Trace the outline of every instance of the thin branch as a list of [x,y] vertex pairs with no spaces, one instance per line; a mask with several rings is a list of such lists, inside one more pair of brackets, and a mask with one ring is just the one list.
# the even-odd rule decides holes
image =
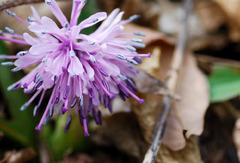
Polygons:
[[[174,52],[173,55],[169,76],[166,82],[166,86],[170,91],[175,92],[175,91],[177,84],[179,74],[178,74],[180,69],[182,65],[183,60],[187,42],[188,28],[188,18],[192,9],[193,5],[193,0],[185,0],[185,16],[183,21],[181,30],[179,34],[179,38]],[[161,113],[156,124],[151,144],[147,152],[143,161],[143,163],[154,163],[156,159],[162,140],[163,135],[165,130],[167,118],[169,114],[171,108],[172,98],[167,95],[166,94],[163,98],[162,112]]]
[[[36,3],[40,2],[44,2],[44,0],[0,0],[0,11],[2,11],[2,10],[17,6],[25,4]],[[62,1],[67,1],[65,0],[59,0]]]

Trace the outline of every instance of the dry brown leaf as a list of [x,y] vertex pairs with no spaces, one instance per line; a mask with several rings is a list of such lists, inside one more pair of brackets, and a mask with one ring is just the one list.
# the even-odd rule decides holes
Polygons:
[[27,149],[23,149],[19,151],[12,151],[6,152],[3,160],[0,160],[0,162],[3,161],[3,162],[12,163],[24,163],[29,161],[33,159],[37,155],[35,151],[33,150],[35,149],[29,148],[25,148]]
[[98,127],[95,131],[97,133],[93,135],[93,139],[97,144],[106,146],[110,146],[114,145],[117,149],[124,152],[131,156],[133,156],[139,159],[139,162],[143,157],[147,147],[139,131],[138,125],[136,120],[133,114],[131,113],[118,113],[111,116],[108,116],[104,118],[104,122],[102,126]]
[[239,34],[240,26],[240,22],[239,18],[240,12],[240,0],[228,0],[226,4],[226,0],[212,0],[215,2],[220,6],[227,16],[228,25],[230,29],[230,36],[233,41],[239,41],[240,39],[240,32]]
[[235,123],[235,125],[233,133],[233,140],[235,145],[237,149],[237,153],[239,161],[240,161],[240,119],[237,119]]
[[[175,102],[175,107],[174,112],[172,111],[168,120],[165,134],[163,140],[163,144],[164,144],[173,150],[178,150],[182,149],[185,145],[185,139],[183,134],[183,130],[187,130],[186,135],[188,139],[192,135],[200,135],[203,129],[204,117],[205,112],[209,103],[208,86],[206,78],[200,71],[197,66],[192,54],[187,53],[184,60],[183,67],[180,72],[180,78],[178,84],[177,93],[181,96],[182,100]],[[166,79],[170,64],[174,47],[170,40],[158,33],[145,28],[140,28],[141,31],[147,34],[147,40],[144,40],[148,47],[143,51],[154,51],[159,48],[162,54],[157,54],[153,53],[153,57],[149,59],[144,59],[142,64],[138,67],[141,70],[149,73],[156,78],[162,81]],[[156,121],[156,116],[160,112],[161,108],[161,98],[154,95],[150,93],[139,94],[146,101],[141,105],[133,101],[132,105],[142,128],[145,139],[150,142],[154,125]],[[147,80],[138,78],[136,82],[137,84],[141,84],[141,79],[143,83]],[[139,90],[141,93],[141,88],[147,89],[146,85],[139,85]],[[129,28],[129,26],[126,27],[131,30],[134,29],[135,31],[138,27]],[[158,64],[150,64],[156,62],[157,60]],[[153,39],[151,42],[151,38]]]

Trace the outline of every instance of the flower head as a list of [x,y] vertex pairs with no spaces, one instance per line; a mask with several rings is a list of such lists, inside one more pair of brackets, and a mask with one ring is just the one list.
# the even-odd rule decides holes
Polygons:
[[[124,100],[131,96],[141,103],[144,101],[134,94],[136,87],[130,78],[136,77],[137,73],[133,66],[141,62],[141,57],[150,57],[150,54],[138,54],[135,49],[145,47],[141,39],[133,38],[132,39],[118,37],[125,35],[131,35],[131,33],[123,33],[124,27],[123,25],[139,17],[134,15],[127,20],[121,20],[123,13],[116,9],[107,17],[106,12],[100,12],[93,15],[78,24],[78,18],[82,9],[86,3],[86,0],[73,0],[73,4],[70,23],[66,18],[60,9],[55,0],[45,0],[45,3],[57,19],[61,25],[60,27],[51,19],[45,16],[40,17],[36,10],[32,7],[34,18],[28,17],[26,21],[18,17],[12,11],[7,10],[8,14],[28,25],[28,29],[36,35],[34,37],[25,32],[23,35],[18,35],[12,29],[5,27],[5,32],[1,31],[0,39],[30,46],[29,51],[20,51],[15,56],[1,55],[0,59],[16,59],[15,62],[3,62],[2,65],[15,65],[16,67],[12,69],[13,73],[34,64],[38,65],[24,77],[9,87],[8,90],[16,90],[21,87],[24,88],[24,93],[29,94],[34,93],[31,99],[22,106],[21,110],[26,109],[29,104],[39,95],[40,99],[34,110],[34,117],[38,114],[44,95],[47,90],[51,90],[51,95],[45,110],[39,123],[36,129],[40,130],[41,126],[45,123],[55,114],[63,114],[68,111],[69,116],[66,123],[65,131],[67,131],[71,122],[71,111],[74,110],[79,114],[80,121],[84,128],[85,136],[89,135],[87,128],[87,116],[92,115],[97,124],[102,124],[102,118],[101,113],[98,108],[102,104],[112,112],[111,99],[118,95]],[[85,28],[95,25],[103,21],[96,31],[89,35],[79,33]],[[136,31],[135,35],[145,36],[144,34]],[[11,38],[5,36],[10,34]]]

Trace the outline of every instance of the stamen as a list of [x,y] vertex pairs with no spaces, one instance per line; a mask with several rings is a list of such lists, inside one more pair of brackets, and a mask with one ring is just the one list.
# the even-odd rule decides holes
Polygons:
[[134,15],[130,17],[129,20],[132,21],[133,21],[140,18],[142,16],[138,15]]
[[139,43],[134,43],[134,45],[133,46],[137,48],[145,48],[147,46],[145,44]]
[[72,118],[71,116],[68,116],[65,127],[64,132],[65,130],[65,134],[69,129],[71,124]]
[[140,32],[134,32],[134,35],[145,37],[146,35],[144,33]]
[[0,39],[3,40],[12,42],[22,44],[28,45],[30,44],[22,40],[12,39],[1,36],[0,35]]
[[102,83],[99,78],[95,75],[96,76],[94,76],[96,80],[99,84],[103,90],[111,99],[115,97],[115,95],[109,92],[106,88]]
[[69,23],[67,21],[64,25],[65,28],[68,28],[69,27]]
[[131,59],[127,59],[127,61],[135,65],[138,65],[138,62],[134,61],[136,60]]
[[53,102],[50,106],[49,115],[51,118],[53,116],[54,110],[54,105]]
[[85,136],[86,137],[91,135],[88,133],[87,123],[87,120],[85,119],[83,119],[83,124]]
[[111,101],[109,101],[108,106],[110,112],[112,113],[113,110],[112,107]]
[[14,68],[10,71],[15,72],[19,72],[17,71],[23,70],[21,68],[17,67]]
[[15,34],[14,30],[12,30],[12,29],[8,27],[4,27],[4,30],[13,35]]
[[90,40],[88,40],[89,45],[94,45],[96,43],[94,41]]
[[37,130],[41,130],[40,129],[45,119],[46,118],[49,111],[49,108],[55,94],[56,88],[55,86],[53,90],[53,91],[47,106],[41,119],[39,123],[35,129]]
[[96,81],[93,81],[92,83],[98,92],[100,89],[100,88]]
[[98,124],[99,126],[99,119],[96,113],[96,111],[94,107],[92,110],[92,114],[94,119],[97,125]]
[[100,73],[106,77],[108,77],[108,74],[102,69],[104,68],[100,68],[99,71]]
[[136,52],[136,48],[135,48],[132,46],[131,45],[127,45],[126,48],[131,51],[134,52]]
[[57,104],[59,102],[60,98],[60,90],[61,86],[59,84],[56,90],[56,93],[55,98],[56,96],[55,100],[55,104]]
[[92,55],[90,55],[90,60],[94,63],[96,63],[96,60],[94,56]]
[[138,43],[142,43],[144,41],[142,39],[134,38],[132,38],[131,41],[134,42]]
[[93,104],[92,102],[92,98],[89,98],[89,102],[87,111],[89,112],[87,113],[91,112]]
[[18,56],[24,56],[29,52],[27,51],[21,51],[16,54]]
[[98,114],[99,124],[102,125],[102,115],[101,111],[98,111]]
[[63,95],[63,99],[66,100],[68,98],[70,90],[70,86],[68,84],[65,88],[64,94]]
[[22,111],[26,109],[29,105],[27,101],[26,103],[23,104],[20,109]]
[[124,75],[120,74],[117,76],[123,81],[125,81],[127,79]]
[[36,117],[37,113],[38,115],[39,109],[38,105],[37,104],[34,108],[33,113],[33,117]]
[[34,18],[30,17],[27,17],[27,21],[31,23],[31,22],[35,22]]
[[69,106],[72,108],[75,106],[77,102],[77,98],[75,97],[73,100],[71,105]]
[[4,66],[11,66],[15,64],[12,62],[2,62],[1,65]]
[[14,91],[20,88],[21,86],[21,84],[19,83],[15,83],[11,85],[6,89],[9,91]]
[[17,15],[12,11],[8,9],[7,8],[6,13],[14,17]]
[[72,59],[75,55],[75,52],[72,50],[70,50],[69,54]]
[[49,5],[51,5],[52,1],[51,3],[51,0],[46,0],[46,3]]
[[145,101],[142,99],[141,99],[133,93],[120,82],[114,78],[113,78],[118,85],[120,86],[121,84],[121,89],[124,90],[129,94],[141,104]]
[[79,106],[82,108],[84,108],[83,101],[83,97],[82,94],[79,98]]
[[38,72],[35,76],[34,81],[34,83],[38,83],[41,78],[42,74],[43,73]]
[[122,60],[126,60],[128,58],[120,54],[117,54],[116,57]]

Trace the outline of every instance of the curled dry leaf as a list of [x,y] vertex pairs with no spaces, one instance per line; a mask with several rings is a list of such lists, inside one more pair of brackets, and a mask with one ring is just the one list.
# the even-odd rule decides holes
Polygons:
[[[163,143],[171,149],[174,150],[178,150],[182,149],[185,145],[185,139],[183,133],[184,130],[186,130],[186,137],[188,138],[192,135],[199,135],[203,132],[204,115],[206,110],[208,106],[209,101],[208,84],[206,78],[200,71],[197,67],[196,63],[192,54],[188,52],[185,57],[182,69],[180,71],[180,78],[178,82],[177,91],[176,91],[181,97],[181,101],[175,101],[174,109],[171,113],[168,120],[165,134],[163,139]],[[165,38],[160,34],[144,28],[139,29],[148,35],[147,39],[149,40],[144,40],[148,46],[144,51],[148,51],[153,52],[151,58],[143,60],[143,64],[139,65],[139,69],[148,73],[157,79],[164,81],[167,76],[174,47],[170,40]],[[155,124],[156,120],[156,116],[161,110],[161,98],[154,94],[154,92],[149,91],[148,93],[139,93],[146,100],[142,105],[132,102],[132,105],[137,116],[140,124],[142,128],[145,139],[150,142],[152,135],[153,128]],[[139,90],[141,92],[141,89],[152,89],[151,81],[147,87],[145,81],[150,79],[142,78],[138,78],[136,83],[138,84]],[[131,27],[128,26],[126,30],[133,29],[135,30],[139,28],[135,26]],[[160,49],[161,54],[155,54],[156,49]],[[159,64],[150,64],[157,62]]]

